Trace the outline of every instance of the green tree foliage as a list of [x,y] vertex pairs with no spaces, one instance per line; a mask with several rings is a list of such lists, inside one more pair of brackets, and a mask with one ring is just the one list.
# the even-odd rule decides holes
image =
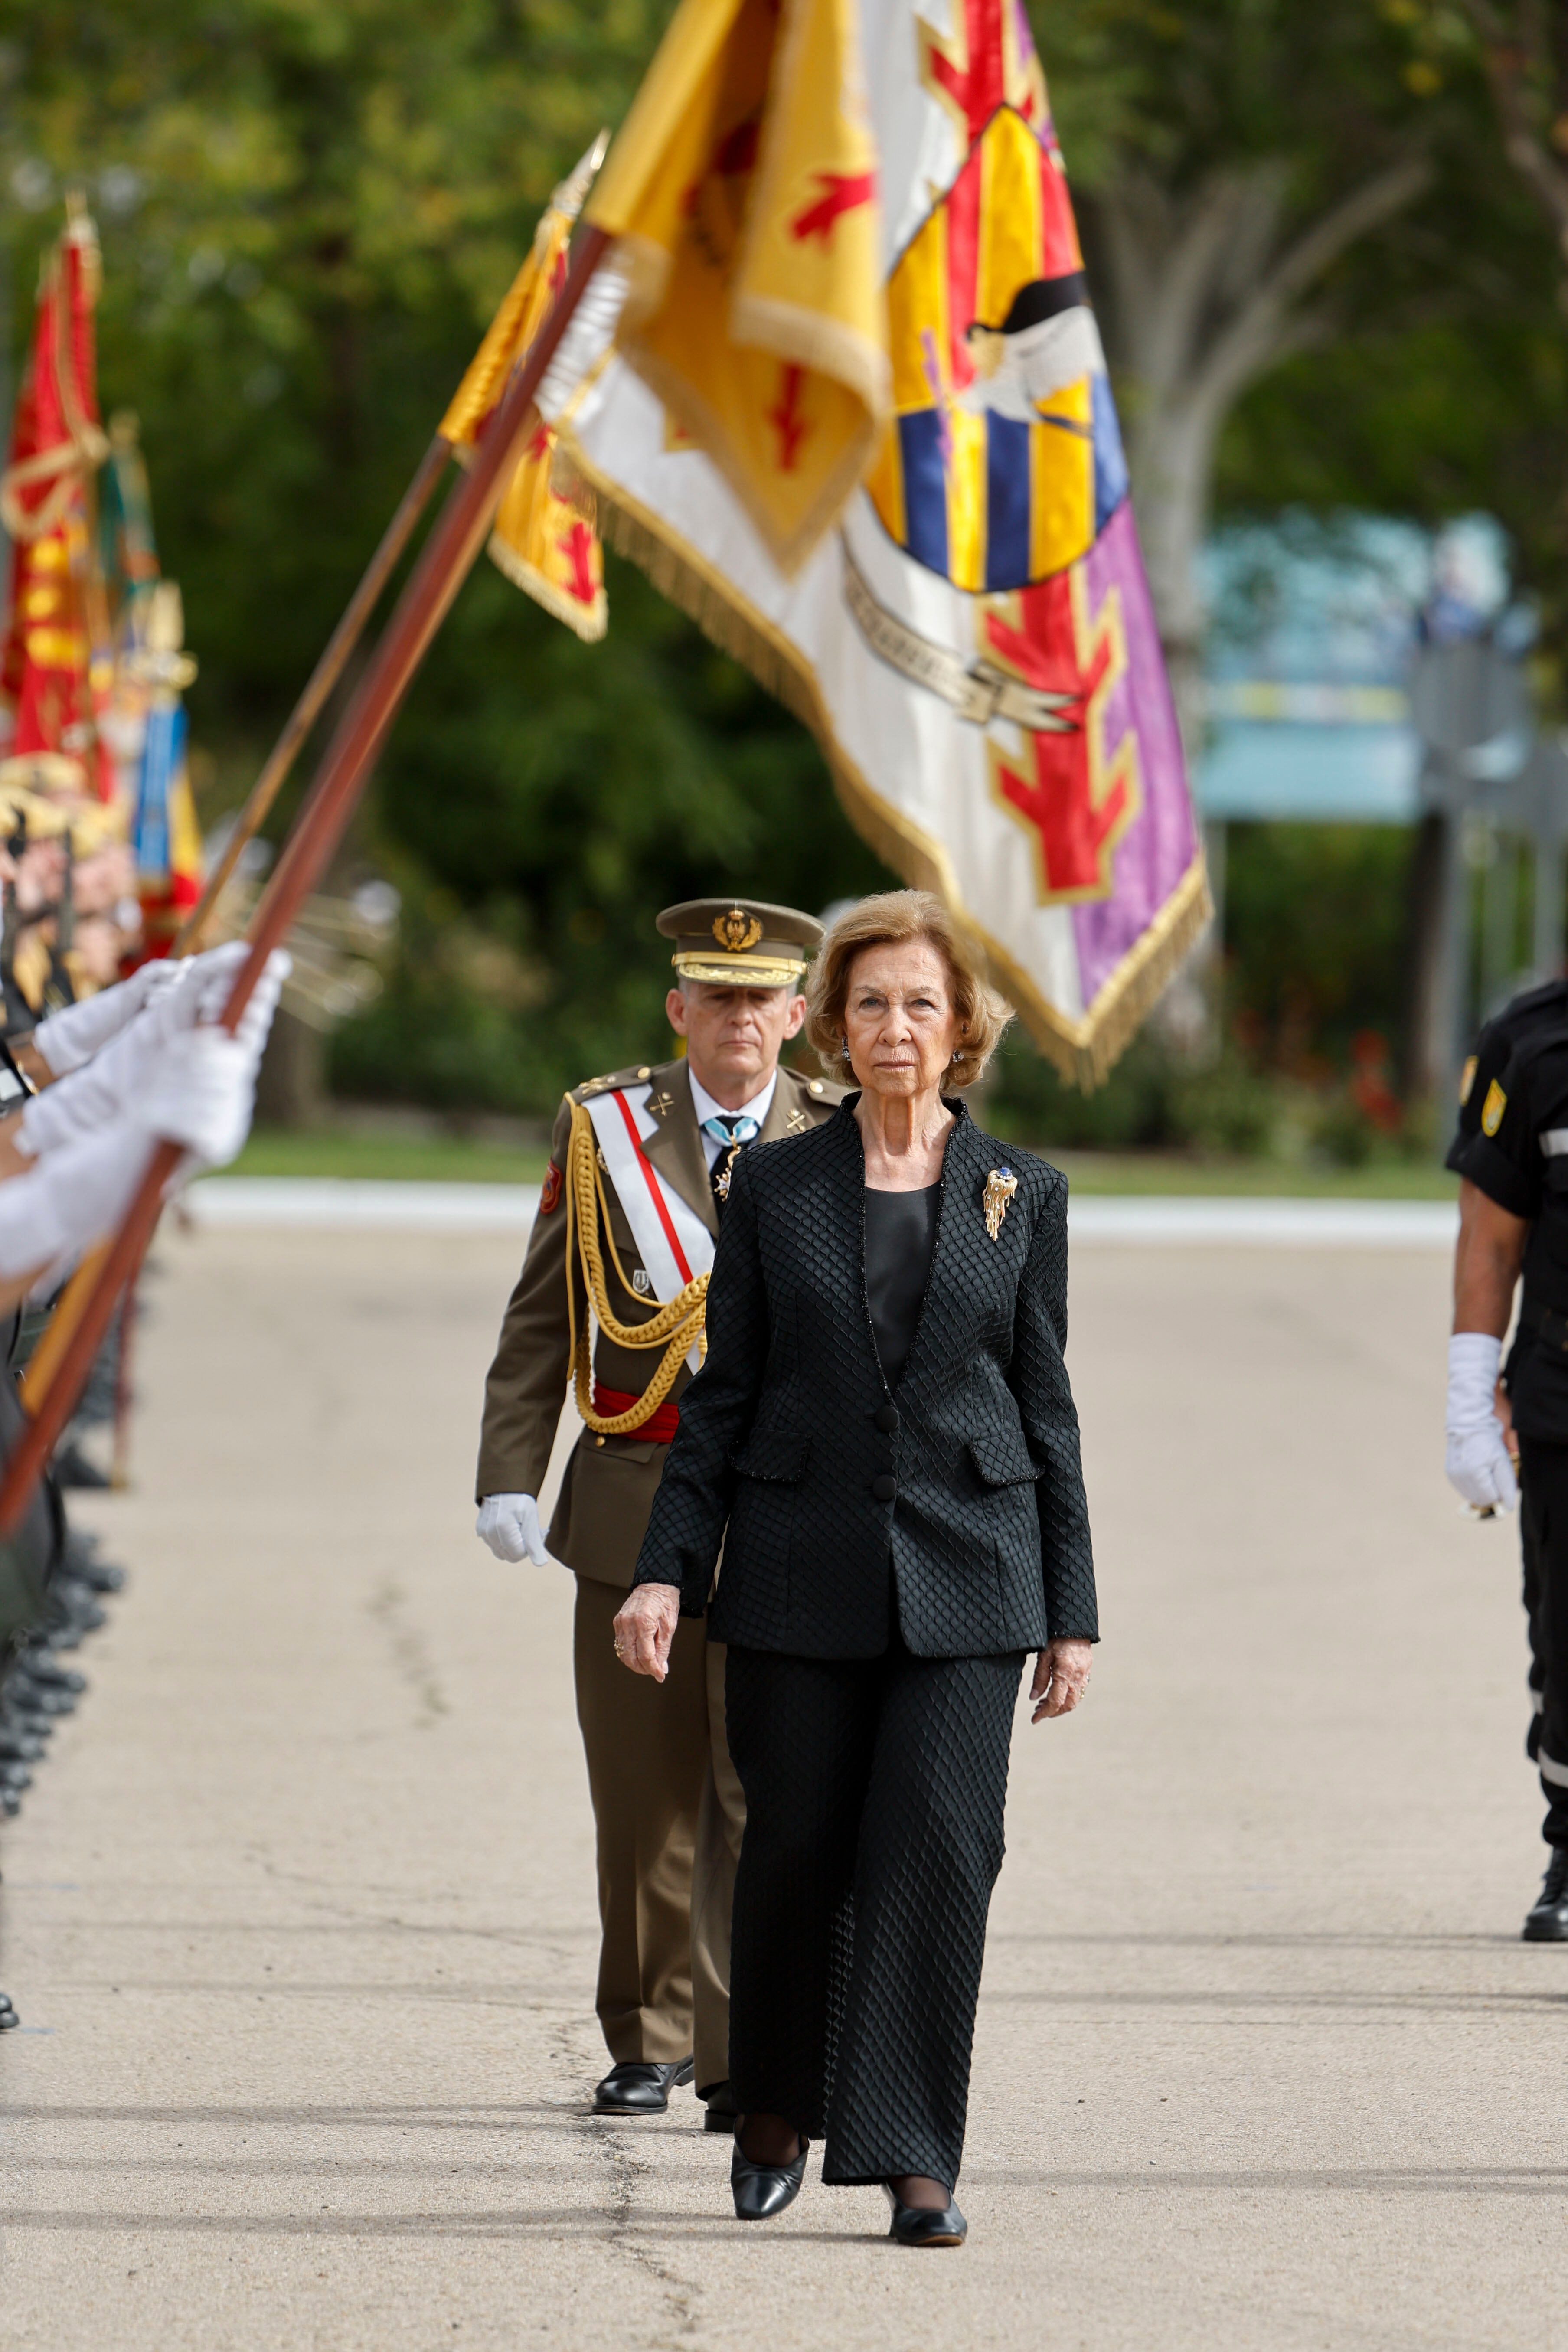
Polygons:
[[[105,251],[100,373],[106,400],[140,409],[165,566],[181,580],[202,674],[190,698],[195,735],[216,763],[205,813],[236,803],[331,626],[526,245],[543,199],[604,122],[619,120],[668,11],[645,0],[536,6],[220,0],[209,6],[101,1],[78,7],[0,9],[13,104],[5,164],[37,214],[16,220],[17,335],[25,332],[33,255],[55,225],[48,195],[79,176],[96,200]],[[395,874],[406,898],[405,951],[381,1008],[339,1041],[339,1079],[361,1090],[507,1109],[542,1109],[583,1071],[668,1045],[661,1008],[668,968],[651,916],[678,897],[729,887],[817,905],[885,877],[839,814],[820,757],[800,727],[626,568],[612,564],[610,645],[584,648],[481,562],[443,632],[399,727],[354,850]]]
[[[207,817],[239,800],[416,463],[553,182],[626,104],[668,11],[658,0],[0,0],[0,226],[11,257],[13,358],[27,329],[35,262],[70,179],[86,184],[104,236],[101,376],[106,403],[140,410],[165,567],[181,581],[201,675],[190,698]],[[611,563],[611,637],[584,648],[481,564],[458,603],[401,721],[352,854],[389,872],[405,892],[405,951],[381,1008],[338,1040],[344,1083],[459,1103],[545,1109],[562,1083],[661,1045],[664,957],[650,916],[666,900],[718,886],[816,906],[885,877],[837,812],[820,757],[798,726],[624,566]],[[1552,599],[1561,550],[1562,361],[1550,236],[1500,164],[1495,121],[1468,33],[1437,7],[1361,0],[1055,0],[1036,23],[1092,247],[1109,192],[1134,170],[1182,202],[1209,173],[1274,168],[1283,229],[1333,204],[1356,175],[1415,143],[1435,159],[1431,192],[1328,270],[1310,306],[1317,340],[1247,396],[1220,444],[1218,495],[1228,509],[1359,503],[1430,513],[1490,504],[1516,533],[1529,582]],[[1285,866],[1306,890],[1305,848]]]

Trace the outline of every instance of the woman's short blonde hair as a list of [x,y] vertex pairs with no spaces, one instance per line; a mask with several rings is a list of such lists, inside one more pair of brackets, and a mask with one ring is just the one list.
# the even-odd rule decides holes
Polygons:
[[807,1007],[805,1033],[830,1075],[844,1075],[845,1013],[852,965],[861,950],[878,946],[923,940],[937,950],[945,962],[961,1025],[959,1041],[942,1083],[952,1090],[978,1081],[1014,1016],[1013,1008],[984,980],[976,958],[941,898],[932,893],[906,888],[870,896],[855,902],[831,922],[805,981]]

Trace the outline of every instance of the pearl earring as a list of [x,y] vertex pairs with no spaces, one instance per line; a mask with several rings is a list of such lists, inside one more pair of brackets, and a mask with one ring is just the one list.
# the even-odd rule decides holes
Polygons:
[[847,1062],[850,1060],[850,1052],[847,1037],[841,1039],[840,1055],[842,1059]]

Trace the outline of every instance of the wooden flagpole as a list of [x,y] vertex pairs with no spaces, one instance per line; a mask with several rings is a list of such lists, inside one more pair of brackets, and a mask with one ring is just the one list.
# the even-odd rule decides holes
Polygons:
[[[249,955],[237,976],[221,1024],[234,1034],[272,950],[281,943],[342,836],[418,667],[484,542],[506,471],[550,362],[610,239],[606,232],[591,226],[580,237],[564,283],[431,532],[381,640],[341,720],[252,920]],[[160,1214],[163,1192],[183,1155],[179,1144],[163,1139],[154,1144],[136,1195],[109,1248],[38,1412],[12,1453],[0,1483],[0,1535],[14,1534],[61,1431],[69,1418],[122,1291],[141,1260]]]
[[200,951],[206,924],[244,850],[269,813],[317,717],[339,679],[389,578],[433,492],[453,446],[438,433],[434,438],[249,794],[200,900],[183,923],[168,951],[174,958]]
[[[244,804],[219,860],[197,906],[188,915],[169,948],[171,959],[200,952],[206,922],[247,846],[266,819],[317,717],[342,674],[390,576],[430,498],[453,446],[437,435],[388,525],[365,572]],[[28,1409],[46,1393],[93,1286],[106,1244],[87,1255],[66,1286],[47,1330],[23,1376],[23,1402]]]

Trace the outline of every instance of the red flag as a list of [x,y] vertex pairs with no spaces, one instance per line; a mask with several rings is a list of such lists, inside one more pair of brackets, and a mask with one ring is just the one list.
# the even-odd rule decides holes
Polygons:
[[10,605],[0,667],[0,694],[11,729],[6,751],[34,774],[42,757],[59,781],[102,800],[113,796],[113,771],[97,733],[97,701],[109,686],[107,643],[101,646],[105,676],[93,677],[94,643],[106,637],[106,615],[100,613],[86,497],[89,478],[109,452],[98,415],[93,317],[101,272],[96,228],[79,202],[70,203],[65,230],[43,263],[30,358],[16,409],[9,461],[0,480],[0,515],[13,541]]

